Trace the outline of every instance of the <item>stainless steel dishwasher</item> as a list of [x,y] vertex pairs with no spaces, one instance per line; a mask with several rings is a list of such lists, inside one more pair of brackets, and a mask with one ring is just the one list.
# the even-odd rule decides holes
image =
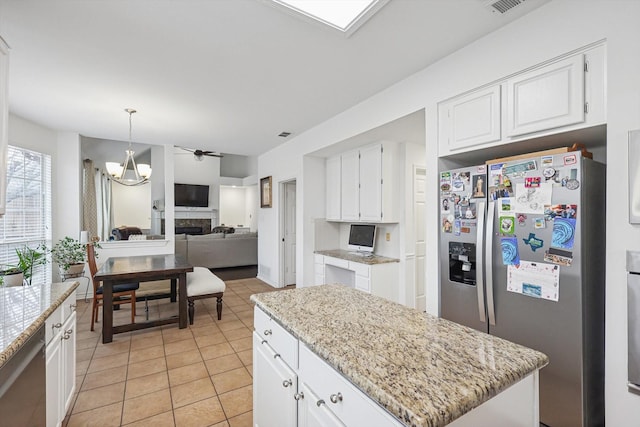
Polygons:
[[36,332],[0,369],[0,425],[4,427],[22,426],[27,427],[41,427],[46,425],[46,369],[45,346],[45,329],[43,324]]
[[636,393],[640,393],[640,252],[636,251],[627,251],[627,264],[628,278],[627,282],[628,292],[628,386],[629,390]]

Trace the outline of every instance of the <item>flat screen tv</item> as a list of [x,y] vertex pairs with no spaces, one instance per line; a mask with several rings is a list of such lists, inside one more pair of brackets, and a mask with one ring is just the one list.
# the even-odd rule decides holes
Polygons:
[[175,206],[192,207],[209,207],[209,186],[207,185],[184,184],[174,183]]
[[351,224],[348,243],[348,249],[360,252],[373,253],[375,244],[376,226],[369,224]]

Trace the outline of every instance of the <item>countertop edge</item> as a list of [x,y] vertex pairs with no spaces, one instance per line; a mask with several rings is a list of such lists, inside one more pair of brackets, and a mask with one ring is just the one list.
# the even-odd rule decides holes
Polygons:
[[69,288],[38,317],[15,339],[12,342],[0,355],[0,368],[2,368],[5,364],[22,346],[26,342],[30,339],[39,328],[39,327],[43,325],[48,317],[62,304],[68,296],[77,289],[79,285],[78,280],[70,283]]
[[392,263],[399,263],[401,259],[388,257],[380,255],[366,256],[354,255],[350,253],[346,250],[340,249],[336,249],[334,250],[318,250],[314,251],[314,254],[322,255],[368,265],[372,265]]
[[543,368],[549,363],[548,357],[542,353],[529,349],[541,355],[534,363],[512,372],[508,383],[502,381],[489,384],[485,387],[474,388],[475,393],[470,393],[469,400],[455,405],[451,403],[432,416],[426,423],[409,408],[389,396],[382,398],[366,390],[373,384],[362,384],[356,379],[343,371],[330,356],[331,350],[320,348],[315,344],[311,343],[289,326],[282,322],[279,316],[262,303],[257,295],[251,295],[250,300],[296,338],[305,345],[319,357],[378,405],[387,411],[402,424],[409,426],[428,426],[433,427],[444,426],[481,405],[534,372]]

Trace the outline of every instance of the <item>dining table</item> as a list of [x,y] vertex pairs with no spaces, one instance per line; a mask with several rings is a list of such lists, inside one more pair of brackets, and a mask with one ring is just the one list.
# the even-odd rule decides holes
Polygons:
[[[180,329],[187,328],[187,296],[186,289],[187,273],[193,271],[193,267],[182,256],[171,254],[165,255],[152,255],[117,257],[111,257],[107,259],[94,276],[94,280],[101,281],[103,289],[103,305],[102,342],[106,344],[112,342],[114,334],[122,333],[152,327],[174,323],[178,323]],[[178,296],[178,316],[113,326],[113,286],[118,284],[162,280],[170,279],[174,296],[177,284]]]

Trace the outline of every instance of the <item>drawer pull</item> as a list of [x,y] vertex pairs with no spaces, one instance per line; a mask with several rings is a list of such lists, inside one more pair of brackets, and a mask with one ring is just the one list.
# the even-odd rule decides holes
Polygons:
[[281,355],[277,353],[275,354],[274,354],[273,358],[274,356],[274,360],[275,359],[279,357],[281,357]]
[[263,340],[262,339],[261,344],[264,344],[268,342],[267,340]]
[[317,401],[316,404],[319,407],[324,404],[325,404],[325,401],[321,399]]
[[62,323],[57,323],[53,325],[52,324],[52,328],[60,328],[62,327]]
[[342,401],[343,399],[343,397],[341,393],[339,392],[336,394],[331,394],[330,397],[330,401],[335,404]]
[[69,335],[73,333],[73,329],[72,328],[68,330],[67,329],[64,333],[66,334],[64,335]]
[[62,337],[62,340],[67,340],[71,338],[71,335],[68,333],[66,331]]
[[284,386],[282,387],[288,388],[286,387],[292,386],[292,380],[290,379],[286,379],[288,380],[284,380],[282,384]]
[[266,329],[263,333],[265,336],[272,335],[272,330]]
[[299,392],[299,393],[294,394],[294,399],[297,401],[304,399],[304,394],[303,392]]

